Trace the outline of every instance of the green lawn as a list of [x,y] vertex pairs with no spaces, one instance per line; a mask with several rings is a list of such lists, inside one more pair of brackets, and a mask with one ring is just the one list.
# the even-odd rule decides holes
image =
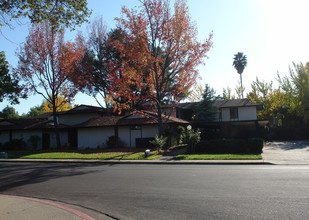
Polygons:
[[156,159],[162,156],[156,152],[152,152],[151,156],[147,158],[145,158],[144,153],[145,152],[137,152],[139,153],[131,152],[115,152],[93,153],[88,153],[66,152],[48,152],[36,153],[18,152],[14,152],[10,153],[9,151],[8,155],[10,159],[18,159],[16,158],[25,159],[94,159],[109,160],[113,159],[118,160],[142,160],[144,159],[151,160]]
[[261,154],[253,155],[255,154],[192,154],[190,155],[179,155],[174,157],[174,159],[181,160],[258,160],[262,159],[262,158]]
[[[145,159],[144,152],[8,152],[9,159],[69,159],[84,159],[115,160],[152,160],[160,158],[163,154],[158,154],[157,151],[152,151],[150,157],[146,158]],[[250,154],[193,154],[189,155],[179,155],[173,158],[179,160],[259,160],[263,158],[260,154],[256,155]]]

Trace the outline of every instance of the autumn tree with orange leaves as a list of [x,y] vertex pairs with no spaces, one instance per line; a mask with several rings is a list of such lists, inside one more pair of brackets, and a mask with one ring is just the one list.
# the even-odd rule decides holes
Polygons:
[[197,30],[195,25],[191,20],[188,7],[185,0],[176,0],[172,9],[169,0],[141,0],[141,6],[140,10],[129,9],[125,7],[122,8],[122,18],[116,18],[119,27],[124,33],[122,40],[115,40],[111,42],[115,48],[119,51],[122,65],[115,68],[111,76],[111,93],[114,98],[120,97],[126,101],[126,105],[121,104],[120,108],[128,108],[138,99],[153,103],[157,110],[159,127],[158,127],[159,135],[163,134],[162,105],[174,102],[179,102],[184,96],[195,82],[198,76],[197,66],[203,63],[206,54],[212,46],[212,32],[204,42],[197,41]]
[[102,108],[106,108],[107,110],[112,109],[112,103],[109,97],[109,89],[110,85],[109,80],[110,74],[113,68],[109,63],[113,61],[113,65],[116,65],[115,58],[114,48],[108,42],[109,37],[113,33],[108,33],[106,24],[103,21],[102,17],[94,20],[88,25],[88,36],[84,37],[80,32],[79,36],[82,41],[85,45],[85,52],[83,57],[80,62],[76,67],[75,75],[79,77],[72,78],[76,87],[78,87],[80,91],[94,97],[96,101]]
[[84,51],[83,44],[76,40],[76,42],[65,42],[64,37],[64,31],[60,32],[53,32],[49,24],[46,22],[44,23],[33,26],[29,33],[25,43],[24,42],[17,53],[19,59],[18,66],[15,70],[27,84],[27,90],[43,96],[46,101],[52,105],[52,109],[57,143],[57,148],[61,147],[58,124],[56,114],[57,108],[64,103],[58,101],[60,97],[64,97],[63,102],[70,103],[71,100],[75,95],[77,91],[70,80],[69,80],[74,73],[75,67],[83,55]]

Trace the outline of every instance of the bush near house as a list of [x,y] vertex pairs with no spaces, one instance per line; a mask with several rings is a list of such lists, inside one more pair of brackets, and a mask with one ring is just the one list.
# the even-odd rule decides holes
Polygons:
[[136,141],[136,147],[139,148],[152,148],[155,146],[150,142],[152,141],[156,138],[136,138],[135,143]]
[[21,139],[12,139],[14,140],[5,143],[2,147],[3,150],[24,150],[26,148],[26,144],[25,141],[24,141]]
[[110,148],[121,147],[125,146],[124,145],[124,143],[118,138],[114,136],[110,136],[106,142],[106,146]]
[[150,141],[150,143],[154,145],[155,146],[156,146],[158,154],[159,153],[160,153],[163,146],[165,145],[168,138],[163,136],[160,136],[160,138],[157,134],[154,139],[155,140]]
[[262,153],[263,145],[263,139],[259,138],[253,138],[249,139],[219,139],[206,141],[202,141],[196,145],[196,153],[218,154],[227,153],[232,154],[243,153],[258,154]]
[[299,140],[306,139],[308,138],[309,128],[308,126],[302,125],[303,126],[293,127],[280,127],[270,128],[269,133],[267,139],[272,140]]

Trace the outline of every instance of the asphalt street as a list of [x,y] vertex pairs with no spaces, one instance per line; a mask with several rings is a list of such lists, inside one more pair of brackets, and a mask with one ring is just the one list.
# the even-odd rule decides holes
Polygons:
[[2,163],[0,165],[0,193],[46,199],[92,210],[99,216],[109,216],[116,219],[309,219],[309,166],[305,165],[300,166],[292,165],[287,166],[279,165],[136,165],[68,164],[24,163]]

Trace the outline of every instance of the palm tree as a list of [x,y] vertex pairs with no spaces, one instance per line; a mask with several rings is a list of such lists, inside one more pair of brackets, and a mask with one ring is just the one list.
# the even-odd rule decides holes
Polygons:
[[238,53],[234,55],[234,59],[233,64],[234,67],[237,71],[239,75],[240,73],[240,78],[242,93],[242,99],[243,97],[243,92],[242,79],[242,75],[243,71],[247,64],[247,59],[245,54],[244,56],[242,52],[238,52]]

